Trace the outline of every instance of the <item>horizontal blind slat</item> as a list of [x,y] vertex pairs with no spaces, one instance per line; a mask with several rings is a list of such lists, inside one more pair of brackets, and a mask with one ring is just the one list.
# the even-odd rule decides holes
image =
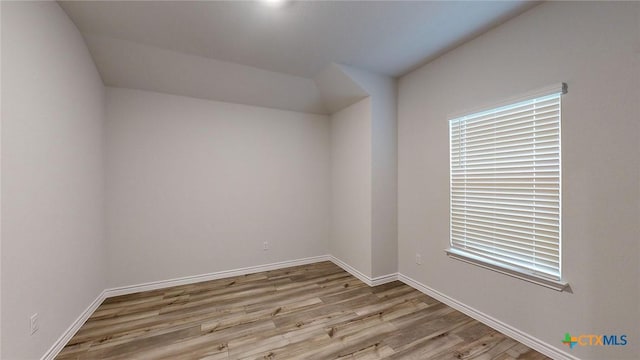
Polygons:
[[551,132],[557,129],[557,120],[541,122],[533,121],[534,123],[526,126],[510,127],[504,128],[500,130],[492,129],[487,129],[470,134],[466,131],[464,131],[464,136],[458,139],[454,139],[454,142],[457,141],[464,145],[468,145],[478,142],[484,142],[489,141],[496,142],[505,141],[502,139],[506,139],[518,137],[530,137],[536,134],[541,134],[545,132]]
[[560,110],[559,103],[548,103],[540,107],[528,106],[524,106],[519,108],[515,108],[508,112],[500,113],[488,114],[484,117],[470,118],[461,120],[457,123],[453,123],[453,127],[477,128],[482,126],[499,124],[500,123],[513,121],[519,118],[529,116],[530,113],[534,112],[543,115],[549,112],[558,111]]
[[471,130],[467,128],[453,129],[451,130],[459,132],[461,136],[455,137],[454,140],[468,142],[478,139],[495,138],[499,138],[509,134],[531,134],[542,129],[552,129],[557,128],[558,120],[557,114],[541,117],[533,116],[520,119],[516,122],[502,124],[498,126],[493,126]]
[[548,274],[552,276],[557,276],[559,275],[557,267],[547,265],[533,262],[529,262],[517,261],[520,259],[506,257],[499,254],[483,251],[478,251],[474,249],[465,248],[464,250],[473,254],[493,260],[507,264],[526,268]]
[[536,257],[538,256],[522,256],[510,253],[483,247],[473,246],[467,246],[464,251],[473,255],[479,255],[485,253],[491,254],[491,256],[481,256],[485,258],[509,265],[510,264],[520,267],[524,267],[537,272],[543,272],[550,275],[558,276],[558,273],[553,274],[554,270],[558,268],[559,264],[558,262],[550,261]]
[[551,236],[547,236],[542,234],[529,234],[525,232],[519,231],[514,231],[504,230],[493,228],[486,227],[469,223],[453,223],[454,227],[458,226],[458,230],[463,230],[467,232],[481,235],[494,236],[498,240],[498,236],[502,236],[510,238],[517,239],[525,240],[533,242],[537,239],[551,243],[555,243],[554,242],[555,237]]
[[[557,250],[554,246],[554,244],[537,243],[533,249],[528,242],[511,239],[502,239],[500,243],[509,246],[516,247],[520,249],[533,252],[538,251],[542,252],[551,257],[559,258],[559,254]],[[452,235],[455,241],[470,242],[478,241],[492,243],[496,243],[493,238],[475,234],[471,238],[469,233],[459,230],[453,230]]]
[[555,225],[545,225],[534,221],[524,222],[515,220],[511,218],[483,217],[457,216],[453,216],[452,218],[456,223],[463,224],[479,224],[491,227],[495,225],[497,229],[504,228],[515,228],[523,230],[523,233],[529,233],[535,230],[546,231],[557,234],[558,232]]
[[464,246],[468,247],[472,247],[478,249],[484,248],[502,252],[504,254],[512,254],[512,256],[516,256],[522,259],[528,257],[536,257],[539,261],[547,263],[559,263],[558,256],[554,255],[547,254],[541,251],[537,251],[533,249],[523,249],[515,247],[501,246],[497,246],[491,241],[485,241],[474,239],[475,240],[479,240],[474,242],[466,241],[463,242]]
[[498,211],[515,212],[531,214],[559,215],[559,213],[555,208],[547,207],[520,206],[516,205],[508,204],[487,204],[479,202],[467,202],[463,203],[457,202],[453,202],[454,208],[458,207],[460,208],[483,209],[494,209]]
[[[460,249],[467,251],[471,250],[479,255],[483,255],[486,257],[494,259],[498,259],[504,261],[514,261],[513,264],[517,264],[521,266],[524,260],[526,266],[526,259],[524,259],[524,256],[519,255],[513,256],[509,256],[508,257],[509,253],[500,249],[490,249],[494,251],[485,251],[489,250],[480,245],[469,243],[461,243],[457,244]],[[535,255],[535,260],[530,259],[531,265],[535,264],[545,267],[552,267],[553,262],[558,263],[558,262],[548,259],[541,258]],[[482,251],[486,252],[483,254]]]
[[[519,153],[525,153],[534,156],[534,155],[531,151],[532,147],[528,145],[526,147],[522,147],[518,149],[514,149],[512,146],[510,149],[502,149],[498,151],[494,149],[479,151],[475,152],[471,154],[455,154],[457,153],[452,154],[452,157],[456,157],[461,160],[462,158],[470,160],[475,159],[481,159],[488,156],[493,156],[508,155],[504,157],[513,156]],[[559,145],[555,143],[550,144],[552,145],[542,146],[539,142],[536,145],[536,151],[540,150],[542,155],[542,150],[549,151],[554,151],[557,153],[559,150]]]
[[511,151],[524,150],[534,151],[536,146],[542,147],[557,143],[558,132],[535,138],[531,137],[523,137],[507,141],[497,142],[492,142],[488,141],[484,143],[468,144],[460,147],[465,152],[465,156],[473,155],[476,152],[486,151],[488,150],[495,151],[499,149],[504,151],[509,150]]
[[530,217],[518,215],[513,215],[509,213],[491,212],[473,211],[466,209],[459,210],[455,208],[451,210],[453,218],[457,218],[464,219],[465,217],[483,219],[492,219],[496,221],[504,220],[517,223],[528,224],[534,222],[542,226],[552,226],[557,227],[560,220],[552,218],[538,216],[534,217]]

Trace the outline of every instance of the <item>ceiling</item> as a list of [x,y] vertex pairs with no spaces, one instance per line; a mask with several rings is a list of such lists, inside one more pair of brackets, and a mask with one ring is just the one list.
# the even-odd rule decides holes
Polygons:
[[[347,65],[379,74],[397,77],[406,73],[464,42],[534,6],[537,2],[517,1],[293,1],[278,9],[253,1],[59,1],[60,4],[83,34],[106,85],[132,87],[211,99],[230,101],[202,90],[207,84],[193,84],[200,77],[191,69],[190,80],[178,79],[182,84],[173,86],[181,89],[164,89],[160,83],[170,83],[176,79],[162,78],[164,73],[175,71],[168,67],[143,79],[138,75],[134,85],[127,78],[140,71],[149,73],[149,69],[131,63],[136,61],[132,55],[114,53],[133,49],[150,60],[167,55],[171,60],[158,60],[166,66],[188,68],[187,63],[198,62],[200,70],[217,67],[217,73],[227,73],[226,67],[245,66],[248,72],[263,71],[305,90],[314,98],[319,94],[301,85],[302,79],[312,79],[334,63]],[[314,99],[303,100],[314,106],[313,112],[324,112]],[[295,105],[292,110],[301,111]]]

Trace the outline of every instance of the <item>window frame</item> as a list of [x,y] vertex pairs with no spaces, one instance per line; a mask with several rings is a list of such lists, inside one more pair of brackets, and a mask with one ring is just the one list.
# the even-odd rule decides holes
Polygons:
[[452,213],[453,209],[452,196],[453,190],[452,186],[453,180],[452,145],[451,122],[466,116],[473,116],[479,113],[485,113],[529,100],[555,95],[561,97],[568,92],[566,83],[560,83],[505,100],[499,103],[447,116],[449,143],[449,198],[449,248],[444,251],[450,258],[468,263],[517,278],[562,292],[570,286],[562,277],[562,149],[561,145],[562,125],[562,105],[560,99],[558,121],[558,143],[559,147],[558,154],[558,182],[558,209],[559,213],[558,220],[558,278],[552,277],[527,268],[507,264],[467,252],[453,245],[452,222]]

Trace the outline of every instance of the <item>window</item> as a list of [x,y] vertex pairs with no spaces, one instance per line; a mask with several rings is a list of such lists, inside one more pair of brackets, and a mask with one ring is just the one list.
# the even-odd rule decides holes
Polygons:
[[568,285],[561,281],[561,152],[560,147],[561,95],[566,92],[566,84],[561,84],[507,105],[455,118],[449,120],[450,148],[450,247],[447,251],[449,256],[559,290],[564,289]]

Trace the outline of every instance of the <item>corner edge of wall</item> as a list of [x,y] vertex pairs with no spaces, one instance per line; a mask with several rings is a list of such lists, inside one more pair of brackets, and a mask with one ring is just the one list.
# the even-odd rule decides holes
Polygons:
[[106,294],[106,290],[103,290],[93,301],[76,319],[61,335],[41,358],[41,360],[53,360],[61,352],[64,347],[84,324],[99,306],[107,297]]

